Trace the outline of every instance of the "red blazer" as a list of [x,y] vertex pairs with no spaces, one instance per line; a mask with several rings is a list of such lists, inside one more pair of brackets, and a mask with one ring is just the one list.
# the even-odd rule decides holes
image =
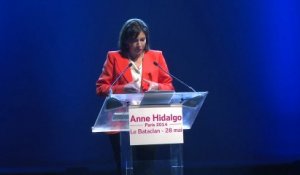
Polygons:
[[[152,63],[155,61],[166,71],[168,70],[166,63],[161,51],[150,50],[145,52],[143,60],[142,79],[146,79],[155,82],[159,83],[159,90],[174,90],[172,83],[172,78],[168,74],[164,72]],[[106,95],[109,93],[109,89],[111,85],[114,81],[126,68],[130,62],[128,58],[122,56],[119,51],[109,51],[105,62],[103,67],[102,72],[96,83],[96,93],[99,95]],[[124,93],[123,89],[124,85],[133,81],[131,73],[131,69],[127,69],[127,70],[115,84],[112,88],[113,93]],[[142,81],[141,88],[142,92],[147,91],[149,87],[149,83]]]

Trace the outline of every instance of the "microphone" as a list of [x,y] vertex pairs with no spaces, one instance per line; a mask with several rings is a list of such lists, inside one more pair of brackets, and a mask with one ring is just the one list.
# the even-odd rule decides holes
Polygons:
[[121,77],[121,76],[134,64],[130,63],[128,65],[119,75],[114,81],[111,85],[109,89],[109,96],[111,96],[112,92],[113,94],[112,88]]
[[158,67],[164,72],[172,77],[182,84],[190,89],[194,92],[196,92],[193,88],[185,83],[181,80],[170,73],[165,70],[155,61],[154,60],[153,64]]

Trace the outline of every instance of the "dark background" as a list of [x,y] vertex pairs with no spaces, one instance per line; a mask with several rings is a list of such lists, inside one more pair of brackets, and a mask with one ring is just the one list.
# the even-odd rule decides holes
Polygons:
[[[192,129],[185,132],[184,157],[186,167],[286,164],[300,160],[300,104],[299,17],[299,2],[288,0],[273,1],[269,0],[254,1],[238,0],[227,1],[215,0],[132,1],[64,0],[0,0],[0,168],[0,172],[62,171],[67,168],[84,167],[90,169],[98,169],[109,171],[114,168],[112,151],[106,134],[90,132],[102,104],[102,99],[95,95],[95,83],[100,73],[108,50],[116,50],[119,32],[122,25],[127,19],[135,17],[143,19],[149,26],[151,48],[163,51],[171,73],[177,76],[198,91],[209,91],[209,94]],[[188,89],[175,82],[177,91],[188,91]]]

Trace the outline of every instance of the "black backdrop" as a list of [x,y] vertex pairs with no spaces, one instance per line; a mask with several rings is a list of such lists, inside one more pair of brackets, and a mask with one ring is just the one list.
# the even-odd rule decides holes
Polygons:
[[[117,50],[118,34],[122,24],[128,19],[135,17],[143,19],[150,26],[150,41],[152,49],[162,50],[171,72],[199,91],[210,91],[207,99],[192,129],[185,133],[184,153],[186,166],[252,164],[293,162],[300,159],[299,62],[299,7],[297,2],[281,0],[275,2],[266,0],[260,1],[222,1],[218,0],[188,1],[179,0],[169,1],[99,1],[95,0],[85,1],[76,0],[52,1],[42,0],[20,1],[4,1],[0,2],[0,104],[0,170],[15,171],[20,168],[31,169],[38,168],[63,169],[67,167],[95,167],[103,169],[113,169],[112,153],[106,134],[91,134],[91,129],[103,101],[95,95],[95,82],[101,71],[107,50]],[[189,90],[175,82],[177,92]]]

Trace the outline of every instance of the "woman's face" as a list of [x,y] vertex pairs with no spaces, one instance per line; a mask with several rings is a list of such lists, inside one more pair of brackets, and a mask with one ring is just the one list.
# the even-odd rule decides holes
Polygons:
[[138,36],[134,39],[128,42],[129,49],[129,53],[131,57],[136,58],[141,55],[144,51],[146,43],[146,37],[144,33],[145,32],[140,32]]

